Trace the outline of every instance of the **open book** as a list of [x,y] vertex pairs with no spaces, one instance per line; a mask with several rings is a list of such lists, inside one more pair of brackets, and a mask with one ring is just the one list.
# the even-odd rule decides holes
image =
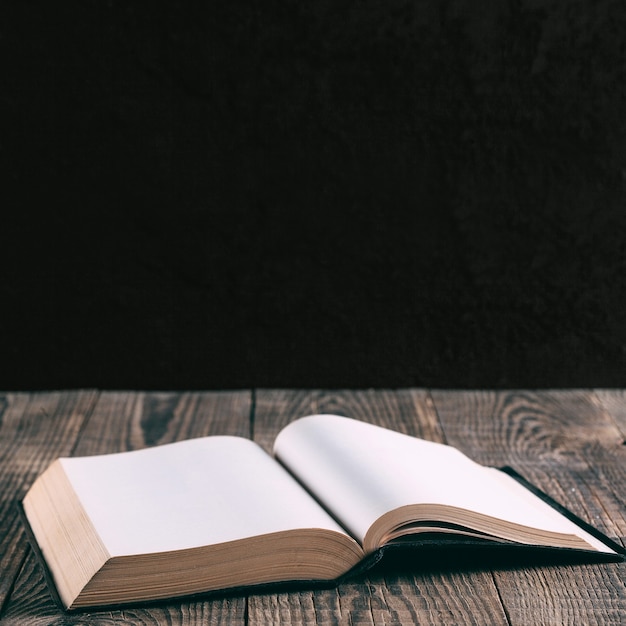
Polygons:
[[272,457],[249,439],[226,436],[199,438],[136,451],[88,457],[57,459],[35,482],[23,500],[23,512],[63,606],[68,609],[135,603],[283,581],[334,581],[380,554],[386,546],[435,538],[439,541],[470,540],[474,542],[515,544],[581,551],[603,560],[622,560],[621,548],[592,529],[569,519],[506,473],[477,464],[456,449],[337,415],[314,415],[297,420],[279,432]]

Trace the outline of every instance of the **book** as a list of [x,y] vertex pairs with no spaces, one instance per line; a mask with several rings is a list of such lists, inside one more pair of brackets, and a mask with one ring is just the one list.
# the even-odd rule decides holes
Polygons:
[[203,437],[134,451],[92,456],[57,459],[31,486],[21,504],[28,531],[47,571],[53,593],[66,610],[134,604],[241,588],[253,589],[284,583],[333,583],[376,562],[387,548],[431,544],[451,546],[468,542],[475,546],[512,546],[573,552],[602,562],[623,560],[623,548],[563,509],[547,503],[532,487],[517,480],[510,472],[480,465],[451,446],[417,438],[346,417],[334,415],[313,415],[293,421],[277,435],[271,456],[250,439],[228,436]]

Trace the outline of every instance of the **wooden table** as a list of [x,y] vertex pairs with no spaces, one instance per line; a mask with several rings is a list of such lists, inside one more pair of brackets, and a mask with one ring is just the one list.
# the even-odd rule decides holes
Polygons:
[[321,391],[253,390],[199,393],[189,392],[150,393],[82,391],[33,393],[0,393],[0,624],[112,624],[118,622],[144,624],[270,624],[281,623],[304,624],[626,624],[626,564],[491,567],[479,564],[470,570],[423,563],[397,571],[388,567],[334,589],[225,598],[201,602],[179,602],[147,608],[66,615],[52,602],[39,567],[25,539],[15,506],[39,473],[56,457],[130,450],[196,436],[226,434],[251,437],[268,449],[280,428],[296,417],[319,412],[339,413],[456,446],[482,464],[512,466],[573,511],[624,545],[626,534],[626,400],[625,391],[589,390],[547,391],[438,391],[410,388],[405,390]]

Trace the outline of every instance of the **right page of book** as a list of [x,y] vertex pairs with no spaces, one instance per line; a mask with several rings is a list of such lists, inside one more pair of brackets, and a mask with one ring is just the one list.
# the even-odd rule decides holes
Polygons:
[[478,513],[488,517],[551,532],[579,535],[581,531],[596,550],[607,551],[606,546],[580,529],[514,480],[498,471],[478,464],[453,447],[423,440],[349,418],[332,415],[316,415],[299,419],[282,430],[275,443],[274,454],[326,507],[361,543],[373,523],[384,514],[397,508],[415,504],[444,505]]

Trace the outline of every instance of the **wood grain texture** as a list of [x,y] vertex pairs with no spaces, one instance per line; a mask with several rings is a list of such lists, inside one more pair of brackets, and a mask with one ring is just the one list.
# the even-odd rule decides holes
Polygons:
[[624,504],[626,500],[626,450],[614,421],[598,404],[592,391],[505,392],[433,392],[436,408],[448,441],[482,464],[497,466],[511,465],[542,489],[611,536],[620,537],[625,535]]
[[468,392],[434,391],[433,396],[437,411],[449,443],[462,449],[480,463],[496,466],[521,463],[534,465],[559,463],[572,464],[576,459],[581,460],[583,450],[597,444],[609,447],[620,443],[620,435],[613,420],[605,413],[598,410],[593,392],[585,390],[530,392],[532,391]]
[[[508,392],[433,392],[435,405],[448,442],[482,463],[493,465],[511,465],[547,493],[581,517],[617,540],[623,542],[625,514],[626,457],[615,422],[600,407],[592,391]],[[534,568],[494,572],[494,577],[510,622],[523,624],[532,614],[534,623],[551,624],[620,624],[626,609],[626,589],[623,582],[626,572],[624,563],[610,567],[570,566],[551,568]]]
[[255,426],[254,439],[269,452],[272,448],[274,440],[282,428],[295,419],[312,414],[327,413],[347,416],[370,423],[384,425],[404,433],[436,441],[441,441],[443,434],[427,390],[416,389],[394,390],[354,390],[335,391],[313,390],[268,390],[257,390],[255,397]]
[[9,626],[63,624],[344,624],[348,625],[409,624],[621,624],[626,613],[626,565],[588,566],[584,565],[536,566],[513,564],[495,567],[487,561],[468,566],[422,558],[417,554],[381,563],[366,576],[361,576],[332,589],[218,598],[195,602],[170,602],[156,606],[65,615],[53,604],[39,567],[27,548],[13,506],[47,464],[59,455],[83,455],[137,449],[196,436],[224,434],[252,437],[269,451],[279,430],[294,419],[308,414],[325,412],[346,415],[414,435],[454,445],[482,464],[513,466],[550,495],[622,543],[626,534],[626,448],[623,444],[626,397],[623,391],[589,390],[553,391],[428,391],[423,389],[338,391],[269,389],[256,391],[196,393],[70,392],[0,395],[0,603],[0,622]]
[[601,408],[607,412],[610,417],[614,420],[623,438],[623,445],[626,445],[626,391],[622,389],[613,389],[609,390],[603,389],[595,390],[595,396]]
[[237,392],[187,393],[167,392],[157,393],[103,392],[81,436],[74,455],[100,454],[109,452],[131,450],[168,443],[184,439],[212,435],[231,435],[249,437],[250,427],[251,393]]
[[[108,392],[101,394],[74,448],[73,455],[88,455],[131,450],[199,436],[226,434],[247,437],[250,428],[251,392],[187,393],[152,393]],[[243,623],[246,601],[243,597],[202,602],[176,602],[166,607],[155,606],[147,608],[89,613],[88,617],[81,613],[66,615],[53,602],[32,553],[16,583],[2,620],[2,624],[107,624],[111,623],[148,624]]]
[[536,567],[531,569],[522,569],[509,572],[495,572],[495,579],[511,624],[541,624],[558,626],[565,625],[623,625],[626,612],[626,598],[624,584],[625,571],[623,566],[600,566],[579,565],[573,566]]
[[96,400],[97,393],[92,391],[77,392],[25,393],[0,395],[0,573],[0,614],[23,561],[27,545],[17,513],[17,505],[36,477],[58,456],[70,454],[80,431]]
[[[370,576],[343,583],[335,589],[302,593],[283,593],[249,598],[249,623],[378,625],[387,624],[424,624],[505,623],[505,616],[490,572],[475,572],[470,579],[462,573],[436,571],[436,564],[420,563],[421,573],[408,568],[402,575],[377,569]],[[429,394],[426,390],[315,391],[264,390],[256,393],[255,438],[268,450],[281,428],[294,419],[313,413],[333,413],[347,416],[432,440],[441,441],[443,434]]]

